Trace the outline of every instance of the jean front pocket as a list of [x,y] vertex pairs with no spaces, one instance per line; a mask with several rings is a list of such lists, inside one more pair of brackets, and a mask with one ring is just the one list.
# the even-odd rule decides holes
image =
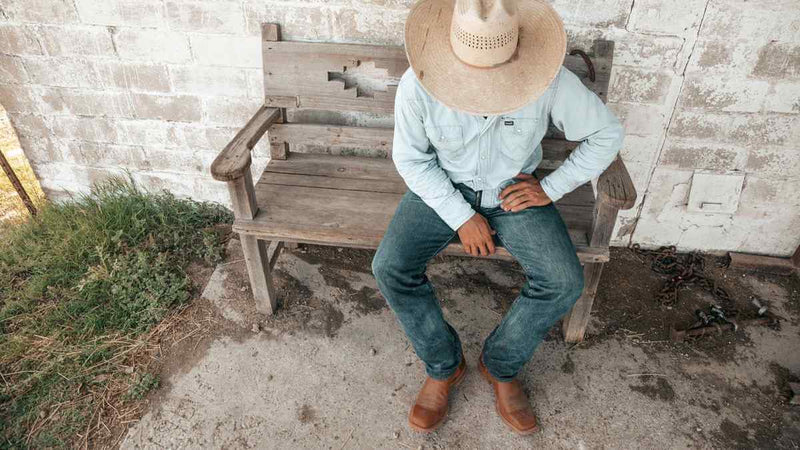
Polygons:
[[464,144],[463,131],[461,126],[430,126],[426,128],[426,133],[431,144],[438,150],[445,153],[457,153],[463,149]]
[[519,118],[504,116],[500,118],[500,133],[501,151],[508,157],[516,161],[522,161],[529,157],[535,149],[533,139],[535,135],[536,127],[538,121],[534,118]]

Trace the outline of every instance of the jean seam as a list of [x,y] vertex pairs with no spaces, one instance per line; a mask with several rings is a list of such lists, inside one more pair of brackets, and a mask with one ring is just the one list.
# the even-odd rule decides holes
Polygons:
[[[499,232],[497,236],[501,243],[512,255],[512,257],[514,256],[513,249],[508,244]],[[519,259],[515,257],[520,265],[522,266],[526,273],[526,278],[529,271],[529,268],[527,264]]]

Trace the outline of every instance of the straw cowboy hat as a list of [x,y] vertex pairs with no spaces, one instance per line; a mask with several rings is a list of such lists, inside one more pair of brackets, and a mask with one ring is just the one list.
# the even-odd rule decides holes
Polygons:
[[448,107],[472,114],[502,114],[517,110],[540,96],[559,72],[566,52],[566,37],[562,21],[554,9],[544,0],[420,0],[410,11],[405,27],[405,47],[410,64],[421,84],[432,96]]

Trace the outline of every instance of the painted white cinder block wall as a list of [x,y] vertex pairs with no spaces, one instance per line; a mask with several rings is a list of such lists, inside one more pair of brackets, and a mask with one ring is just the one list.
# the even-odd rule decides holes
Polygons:
[[[227,202],[226,186],[209,178],[210,161],[258,106],[262,95],[259,23],[281,22],[285,38],[401,45],[403,23],[412,0],[1,0],[0,5],[0,102],[6,109],[45,190],[51,194],[86,190],[93,181],[127,170],[144,185],[200,199]],[[566,21],[572,47],[586,47],[599,36],[616,41],[615,64],[609,102],[625,123],[628,134],[623,155],[641,195],[635,208],[621,215],[614,238],[615,244],[676,245],[681,249],[732,250],[788,256],[800,242],[800,88],[800,3],[795,0],[550,0]],[[694,170],[741,173],[745,179],[735,214],[708,214],[686,211]],[[266,151],[262,146],[256,159],[263,167]]]

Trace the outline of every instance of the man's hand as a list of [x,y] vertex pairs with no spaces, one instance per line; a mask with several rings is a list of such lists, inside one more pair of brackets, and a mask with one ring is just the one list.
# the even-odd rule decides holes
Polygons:
[[543,206],[551,203],[551,199],[547,195],[542,188],[539,181],[532,175],[523,173],[519,173],[514,179],[522,180],[508,186],[502,190],[499,196],[502,201],[501,206],[504,211],[517,212],[533,206]]
[[473,256],[486,256],[495,254],[495,247],[492,236],[497,233],[489,226],[488,220],[479,213],[476,213],[457,230],[460,240],[466,251]]

